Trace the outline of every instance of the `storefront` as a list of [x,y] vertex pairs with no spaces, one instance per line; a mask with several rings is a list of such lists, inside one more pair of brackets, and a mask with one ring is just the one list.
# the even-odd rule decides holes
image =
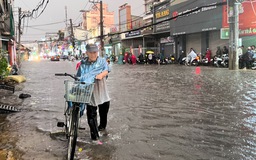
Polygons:
[[119,34],[114,34],[116,35],[112,35],[109,40],[109,44],[111,44],[112,48],[112,54],[117,56],[118,55],[121,53],[121,39]]
[[[173,37],[170,37],[170,23],[169,21],[161,22],[170,18],[170,5],[169,1],[165,1],[163,2],[158,4],[154,6],[154,23],[158,23],[160,24],[154,25],[154,34],[156,38],[158,50],[157,52],[160,53],[166,57],[170,57],[170,55],[176,54],[174,49],[175,49]],[[159,23],[160,21],[161,23]]]
[[164,57],[170,57],[171,55],[175,55],[173,56],[177,57],[175,50],[175,44],[174,39],[170,36],[163,38],[160,39],[160,53],[163,54]]
[[175,37],[175,42],[176,50],[180,56],[181,51],[188,53],[191,47],[198,53],[204,53],[206,50],[206,48],[210,48],[213,52],[217,46],[221,46],[228,45],[228,40],[220,40],[220,30],[222,27],[222,22],[223,14],[222,10],[224,5],[217,5],[223,2],[223,0],[209,0],[205,1],[191,0],[192,1],[187,1],[174,5],[170,7],[171,13],[170,17],[174,17],[178,16],[178,17],[170,21],[170,35]]
[[[136,30],[138,31],[133,31],[126,33],[121,36],[123,36],[121,40],[122,42],[122,48],[128,50],[130,51],[128,52],[135,53],[133,54],[138,55],[137,51],[138,51],[139,46],[143,45],[143,35],[142,35],[140,30]],[[134,52],[135,51],[137,52]]]

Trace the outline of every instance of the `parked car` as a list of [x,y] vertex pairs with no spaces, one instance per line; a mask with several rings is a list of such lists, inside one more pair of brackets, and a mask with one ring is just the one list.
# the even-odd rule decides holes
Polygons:
[[60,56],[59,55],[55,55],[50,57],[52,58],[49,60],[54,61],[59,61],[60,60]]
[[68,60],[68,55],[62,55],[61,54],[60,59],[63,59],[65,61],[67,58]]

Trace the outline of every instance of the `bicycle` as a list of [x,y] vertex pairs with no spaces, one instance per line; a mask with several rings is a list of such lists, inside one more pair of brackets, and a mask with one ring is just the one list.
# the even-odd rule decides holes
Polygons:
[[91,99],[92,92],[94,88],[94,83],[90,84],[78,81],[79,79],[70,74],[66,73],[56,73],[55,76],[68,76],[74,79],[75,81],[64,80],[65,88],[65,95],[64,97],[67,103],[65,104],[72,102],[72,105],[68,104],[69,105],[65,105],[64,110],[65,122],[58,122],[57,125],[59,127],[65,127],[65,133],[66,137],[68,140],[68,151],[67,158],[68,160],[72,160],[74,159],[76,144],[77,140],[79,123],[79,119],[82,115],[83,108],[82,107],[89,103]]

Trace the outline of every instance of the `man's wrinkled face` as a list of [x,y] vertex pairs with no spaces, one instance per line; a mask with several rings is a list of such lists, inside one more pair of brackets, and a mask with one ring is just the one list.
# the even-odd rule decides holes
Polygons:
[[98,56],[98,52],[86,52],[87,56],[88,54],[89,61],[93,61],[92,62],[96,61]]

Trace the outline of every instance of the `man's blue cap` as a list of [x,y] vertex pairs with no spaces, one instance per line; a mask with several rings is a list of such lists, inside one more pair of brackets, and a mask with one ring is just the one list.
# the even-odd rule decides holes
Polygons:
[[89,52],[98,52],[98,46],[95,44],[87,44],[86,47],[86,51]]

